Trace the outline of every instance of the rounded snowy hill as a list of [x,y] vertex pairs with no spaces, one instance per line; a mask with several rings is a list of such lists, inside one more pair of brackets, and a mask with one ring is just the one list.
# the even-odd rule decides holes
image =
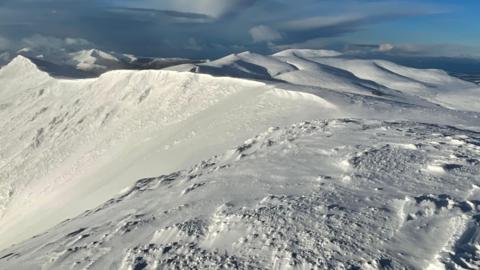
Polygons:
[[264,56],[248,52],[232,55],[210,62],[197,65],[195,72],[211,74],[217,76],[229,76],[260,80],[283,82],[300,86],[317,87],[356,94],[380,96],[398,95],[399,91],[402,95],[410,95],[454,109],[480,111],[480,101],[478,97],[478,86],[474,84],[451,76],[440,70],[423,70],[406,67],[382,60],[361,60],[342,58],[340,53],[334,51],[316,50],[291,49],[268,56]]
[[[472,269],[479,266],[477,208],[480,165],[480,86],[452,77],[440,70],[417,70],[385,61],[348,59],[333,51],[289,50],[268,56],[245,52],[206,63],[182,65],[162,70],[117,70],[89,79],[60,79],[40,70],[27,58],[19,56],[0,70],[0,246],[0,269],[145,269],[196,268],[281,269],[419,269],[442,266]],[[80,55],[84,63],[90,63],[88,55]]]

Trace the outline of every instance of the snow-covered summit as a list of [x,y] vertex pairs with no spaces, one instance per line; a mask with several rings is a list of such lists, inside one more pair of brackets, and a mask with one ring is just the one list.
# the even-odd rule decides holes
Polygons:
[[0,78],[1,83],[0,90],[0,98],[5,98],[5,95],[11,95],[16,92],[26,89],[34,82],[39,86],[46,82],[52,78],[47,73],[42,71],[29,59],[20,55],[16,57],[6,65],[0,68]]
[[0,69],[4,72],[18,72],[18,75],[21,75],[22,73],[31,72],[39,72],[39,70],[37,66],[29,59],[28,58],[21,55],[18,55],[5,66]]
[[78,69],[86,71],[96,71],[109,70],[121,67],[121,62],[118,57],[106,52],[96,49],[92,49],[88,50],[83,50],[76,52],[70,54],[72,60]]
[[303,57],[311,58],[322,57],[335,57],[343,55],[342,54],[342,53],[337,51],[331,50],[322,50],[302,49],[288,49],[284,50],[274,54],[274,56],[277,56],[282,57],[295,55]]

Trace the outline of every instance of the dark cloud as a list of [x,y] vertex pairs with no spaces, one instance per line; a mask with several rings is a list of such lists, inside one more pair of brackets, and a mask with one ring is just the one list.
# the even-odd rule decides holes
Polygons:
[[160,1],[152,0],[126,0],[122,1],[119,1],[121,5],[129,7],[162,10],[167,10],[185,13],[191,13],[202,14],[214,18],[219,18],[240,12],[244,9],[249,7],[256,3],[259,0],[194,0],[196,1],[188,0],[164,0]]
[[[101,48],[143,55],[198,57],[216,57],[228,53],[246,49],[264,52],[268,52],[276,43],[285,45],[305,42],[312,39],[337,37],[367,28],[373,24],[409,16],[415,16],[432,12],[430,8],[411,8],[413,1],[395,1],[391,0],[375,1],[347,0],[343,1],[321,0],[176,0],[43,0],[7,0],[0,2],[0,30],[3,40],[0,38],[0,50],[6,47],[25,46],[24,39],[34,36],[56,37],[60,40],[67,38],[78,38],[91,41],[88,45],[94,44]],[[396,13],[391,13],[392,7]]]
[[159,20],[163,19],[168,18],[174,23],[205,23],[212,22],[214,19],[211,17],[204,14],[191,13],[185,12],[181,12],[169,10],[159,10],[140,8],[135,8],[120,7],[116,8],[111,8],[107,10],[107,12],[120,14],[140,21],[148,21]]

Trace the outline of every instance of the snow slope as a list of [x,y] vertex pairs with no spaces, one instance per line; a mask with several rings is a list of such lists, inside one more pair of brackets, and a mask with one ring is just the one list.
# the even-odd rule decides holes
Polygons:
[[[333,52],[288,50],[269,57],[246,52],[207,63],[176,66],[168,70],[110,71],[97,78],[76,80],[54,78],[39,69],[27,58],[19,56],[0,70],[0,246],[0,265],[2,269],[86,269],[156,269],[199,264],[199,268],[214,267],[262,269],[336,268],[340,269],[404,267],[416,269],[440,265],[477,266],[478,226],[475,222],[479,165],[480,91],[477,85],[457,79],[437,70],[416,70],[381,61],[345,59]],[[239,147],[235,146],[268,129],[269,131]],[[352,118],[364,120],[321,121],[333,118]],[[293,124],[312,119],[317,121],[284,128]],[[412,239],[421,239],[420,243],[412,243]]]
[[440,70],[423,70],[400,66],[388,61],[374,60],[361,60],[342,58],[338,53],[327,51],[297,50],[291,49],[269,56],[263,56],[248,52],[231,55],[221,59],[207,63],[197,65],[196,72],[205,73],[220,76],[230,76],[261,80],[276,81],[281,81],[297,85],[318,87],[364,95],[389,96],[401,94],[406,95],[412,95],[448,108],[480,112],[479,89],[478,85],[455,78]]
[[[209,76],[165,71],[115,71],[107,73],[97,79],[79,80],[57,80],[38,70],[25,58],[19,57],[0,71],[0,83],[3,87],[0,93],[1,106],[0,117],[6,120],[1,122],[0,203],[0,245],[5,245],[33,235],[64,219],[96,205],[109,198],[139,178],[178,170],[226,149],[267,128],[273,122],[288,124],[317,115],[332,116],[336,114],[335,106],[319,97],[304,93],[292,93],[257,82],[228,78],[213,78]],[[41,217],[37,216],[38,211],[44,211]],[[56,209],[60,200],[63,207]]]
[[452,269],[478,269],[480,265],[479,248],[480,244],[478,219],[480,203],[480,133],[437,125],[403,122],[345,120],[305,122],[286,128],[273,128],[224,154],[202,162],[188,169],[159,177],[142,179],[122,194],[74,219],[67,220],[35,238],[0,253],[0,261],[5,269],[244,269],[431,269],[444,265]]

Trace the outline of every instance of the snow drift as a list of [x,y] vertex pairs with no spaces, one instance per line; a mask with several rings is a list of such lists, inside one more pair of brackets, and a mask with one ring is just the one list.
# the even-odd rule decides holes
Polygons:
[[[167,70],[112,71],[91,79],[58,79],[40,70],[29,59],[19,56],[0,70],[0,245],[0,265],[7,269],[76,268],[152,269],[179,266],[276,269],[309,268],[423,268],[439,265],[454,265],[465,268],[478,266],[477,242],[478,225],[475,221],[479,166],[480,94],[478,85],[454,78],[440,70],[418,70],[383,61],[346,59],[334,52],[289,50],[270,56],[245,52],[207,63],[176,66]],[[353,118],[362,120],[314,121],[283,128],[306,120],[318,119]],[[406,251],[415,247],[424,253]],[[262,136],[247,140],[267,130]],[[420,243],[412,243],[412,239],[421,239]]]
[[[478,223],[480,192],[478,175],[480,171],[480,133],[464,131],[449,127],[408,122],[387,122],[346,119],[330,121],[304,122],[285,129],[273,128],[224,154],[204,161],[188,169],[157,177],[143,179],[117,197],[71,220],[67,220],[30,240],[0,253],[0,260],[7,269],[47,269],[195,269],[215,268],[242,269],[423,269],[439,267],[474,269],[479,268],[478,251],[480,227]],[[431,170],[432,165],[441,170]]]

